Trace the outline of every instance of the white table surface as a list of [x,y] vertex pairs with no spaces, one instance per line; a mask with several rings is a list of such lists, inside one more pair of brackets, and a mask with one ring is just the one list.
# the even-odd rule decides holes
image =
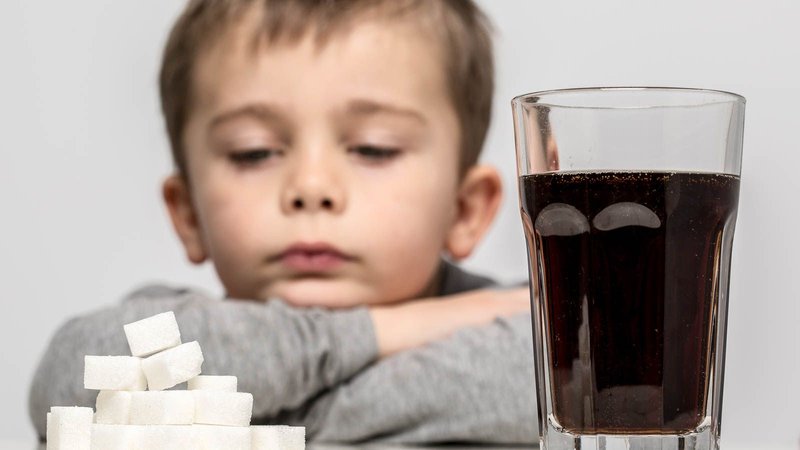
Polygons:
[[[355,449],[378,450],[425,450],[425,447],[407,447],[376,445],[344,446],[309,444],[307,450],[351,450]],[[38,444],[27,439],[6,439],[0,438],[0,450],[45,450],[44,444]],[[465,446],[443,446],[428,448],[439,450],[511,450],[534,449],[537,447],[504,447],[482,446],[478,447],[474,446],[469,447]],[[738,445],[734,443],[728,444],[723,441],[722,450],[799,450],[800,447],[761,447],[755,448],[750,445]]]
[[[406,447],[378,445],[343,446],[335,445],[308,444],[307,450],[352,450],[356,449],[375,450],[425,450],[425,447]],[[46,450],[45,444],[39,444],[26,439],[4,439],[0,438],[0,450]],[[535,449],[538,447],[501,447],[485,446],[477,447],[473,446],[469,447],[459,446],[447,446],[443,447],[436,447],[437,450],[525,450]]]

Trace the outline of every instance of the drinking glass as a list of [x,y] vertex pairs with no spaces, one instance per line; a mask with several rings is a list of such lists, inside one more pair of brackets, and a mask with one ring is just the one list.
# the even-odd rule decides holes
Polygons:
[[700,89],[627,87],[567,89],[532,93],[512,99],[522,220],[526,237],[530,275],[535,363],[541,448],[548,450],[581,449],[655,449],[662,450],[719,449],[731,250],[737,213],[745,99],[733,93]]

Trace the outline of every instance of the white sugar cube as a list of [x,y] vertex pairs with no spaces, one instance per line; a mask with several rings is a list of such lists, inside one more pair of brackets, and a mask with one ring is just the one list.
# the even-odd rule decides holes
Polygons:
[[173,312],[169,311],[139,321],[124,325],[124,331],[127,338],[132,355],[143,357],[177,346],[181,344],[180,332]]
[[200,375],[188,380],[188,390],[206,390],[228,392],[237,392],[237,377],[233,376],[214,376]]
[[129,421],[131,404],[131,392],[127,391],[100,391],[96,400],[96,406],[95,423],[102,424],[109,424],[122,425],[130,423]]
[[203,356],[199,345],[195,340],[150,356],[142,360],[142,366],[150,390],[164,390],[186,381],[200,374]]
[[138,438],[139,427],[127,425],[109,424],[93,424],[91,436],[91,450],[133,450]]
[[249,425],[252,413],[253,397],[251,393],[208,391],[196,390],[191,392],[195,395],[195,423],[200,424],[238,426],[245,427]]
[[153,425],[151,426],[137,426],[136,442],[132,450],[196,450],[197,446],[194,437],[193,425]]
[[305,427],[277,426],[250,426],[252,437],[252,450],[305,450]]
[[92,408],[80,407],[52,407],[49,417],[48,424],[48,435],[47,450],[90,450],[91,444],[91,427],[93,419],[93,412]]
[[52,441],[55,446],[55,435],[54,428],[55,428],[51,419],[51,414],[49,411],[46,416],[46,441],[49,447]]
[[193,425],[197,450],[251,450],[251,436],[250,429],[246,427],[219,426],[209,425]]
[[195,399],[191,392],[183,390],[175,390],[171,391],[155,391],[131,392],[130,417],[130,423],[138,425],[170,425],[193,424],[195,414]]
[[127,356],[85,356],[84,385],[85,389],[108,390],[146,390],[147,382],[142,369],[142,358]]

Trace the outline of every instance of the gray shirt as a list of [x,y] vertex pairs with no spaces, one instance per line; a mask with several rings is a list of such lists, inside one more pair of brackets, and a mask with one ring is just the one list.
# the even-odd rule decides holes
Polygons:
[[[201,291],[153,285],[134,290],[120,304],[69,320],[55,334],[38,367],[31,385],[28,410],[39,437],[45,434],[45,419],[50,406],[94,406],[97,391],[83,389],[83,355],[129,355],[122,325],[165,311],[174,310],[184,342],[198,340],[204,353],[203,374],[238,376],[239,390],[254,394],[253,424],[306,425],[308,440],[353,443],[371,441],[402,443],[479,442],[506,443],[533,443],[538,439],[530,315],[526,313],[498,319],[485,326],[464,328],[444,339],[380,360],[371,318],[366,307],[343,310],[293,307],[277,299],[264,303],[215,299]],[[443,263],[441,296],[494,285],[489,279],[470,274],[449,263]]]

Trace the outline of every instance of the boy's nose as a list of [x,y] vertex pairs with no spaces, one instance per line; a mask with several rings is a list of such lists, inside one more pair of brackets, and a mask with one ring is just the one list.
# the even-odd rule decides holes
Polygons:
[[290,214],[304,212],[321,212],[340,213],[344,208],[345,201],[341,186],[330,176],[326,176],[316,171],[304,170],[292,177],[284,190],[281,201],[283,213]]
[[316,198],[309,198],[306,196],[301,196],[299,195],[292,200],[290,210],[295,211],[301,211],[306,209],[311,210],[317,209],[322,210],[327,210],[334,211],[334,201],[330,198],[326,197]]

